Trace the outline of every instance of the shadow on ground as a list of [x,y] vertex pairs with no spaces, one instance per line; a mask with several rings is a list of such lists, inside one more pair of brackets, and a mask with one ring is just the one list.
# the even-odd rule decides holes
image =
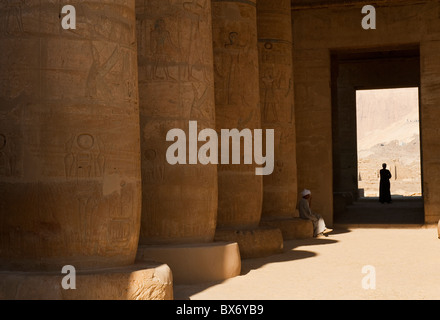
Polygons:
[[[343,233],[350,232],[348,229],[344,229],[336,229],[331,233],[329,237],[294,240],[289,240],[284,242],[283,252],[278,254],[260,258],[246,259],[242,259],[242,267],[240,276],[244,276],[253,270],[259,269],[268,264],[284,262],[317,257],[315,252],[303,250],[297,250],[296,248],[300,247],[322,245],[329,245],[337,243],[338,241],[331,239],[331,235],[339,234]],[[174,300],[190,300],[191,296],[207,289],[223,283],[225,281],[216,281],[207,283],[191,285],[174,285]]]

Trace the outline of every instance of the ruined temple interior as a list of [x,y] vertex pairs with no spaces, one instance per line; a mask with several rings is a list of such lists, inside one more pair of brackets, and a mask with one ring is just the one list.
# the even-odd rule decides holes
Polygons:
[[[64,300],[123,299],[172,300],[174,284],[193,284],[230,279],[240,275],[242,261],[282,253],[285,240],[314,239],[313,222],[300,218],[297,207],[304,189],[312,190],[314,210],[321,215],[330,229],[350,225],[375,224],[388,227],[399,224],[426,226],[436,224],[440,218],[440,126],[440,0],[120,0],[61,1],[75,8],[76,28],[65,29],[62,25],[61,5],[55,1],[9,0],[0,4],[0,299],[47,299]],[[364,199],[359,183],[356,96],[357,90],[395,88],[418,88],[418,118],[420,162],[420,193],[396,199],[394,207],[386,207],[387,216],[376,199]],[[213,144],[212,134],[234,129],[266,132],[273,130],[273,171],[267,175],[255,174],[260,165],[241,154],[237,165],[219,149],[219,162],[208,161],[221,141]],[[168,136],[175,128],[184,133],[188,143],[183,155],[190,163],[169,164],[170,147],[178,136]],[[64,266],[72,266],[76,276],[76,290],[65,289]],[[190,122],[197,122],[197,133],[190,134]],[[203,130],[210,138],[198,135]]]

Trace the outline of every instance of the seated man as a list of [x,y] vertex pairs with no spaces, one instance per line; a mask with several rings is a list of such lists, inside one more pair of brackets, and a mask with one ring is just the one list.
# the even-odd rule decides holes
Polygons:
[[322,236],[323,235],[327,236],[326,234],[334,230],[327,228],[323,219],[320,215],[316,213],[311,210],[311,191],[306,189],[301,193],[302,197],[299,203],[299,210],[300,218],[313,221],[314,230],[314,237]]

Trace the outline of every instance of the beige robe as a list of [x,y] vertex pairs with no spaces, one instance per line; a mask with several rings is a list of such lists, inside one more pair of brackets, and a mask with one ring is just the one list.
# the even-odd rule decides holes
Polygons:
[[301,199],[299,203],[299,210],[300,218],[308,220],[310,220],[313,222],[314,230],[314,236],[316,236],[326,230],[326,226],[323,218],[318,214],[312,211],[309,205],[309,203],[307,199],[301,198]]

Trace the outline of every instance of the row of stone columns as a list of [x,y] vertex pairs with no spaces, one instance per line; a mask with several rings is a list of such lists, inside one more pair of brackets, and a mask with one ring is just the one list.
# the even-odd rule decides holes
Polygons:
[[[250,0],[189,0],[173,1],[153,0],[125,1],[123,5],[101,1],[70,1],[78,8],[77,29],[69,31],[61,28],[58,16],[59,7],[46,0],[35,3],[9,2],[1,7],[0,60],[1,88],[0,139],[0,269],[10,271],[41,271],[58,273],[65,264],[74,265],[78,270],[96,273],[103,268],[124,268],[121,286],[128,285],[134,270],[144,272],[139,281],[146,286],[144,278],[157,277],[158,271],[138,262],[157,258],[173,267],[178,261],[166,261],[168,256],[161,255],[168,248],[206,247],[224,243],[220,251],[210,250],[220,259],[218,252],[228,253],[237,259],[237,249],[229,244],[239,243],[242,258],[277,252],[282,248],[281,230],[269,226],[261,227],[262,214],[272,220],[292,217],[296,201],[296,174],[291,62],[290,1]],[[255,165],[169,165],[165,156],[168,145],[166,135],[173,127],[188,131],[189,121],[197,121],[199,129],[276,128],[276,163],[274,176],[264,178],[255,176]],[[222,277],[236,275],[240,266],[236,263],[231,269],[220,273]],[[280,17],[285,32],[271,34]],[[257,8],[261,8],[260,24],[257,32]],[[170,283],[168,277],[163,277],[162,290]],[[17,279],[8,278],[11,287]]]
[[[1,18],[0,42],[0,89],[0,134],[2,139],[0,154],[0,258],[1,280],[0,298],[9,299],[77,299],[121,299],[152,298],[151,292],[159,293],[160,298],[172,298],[172,288],[167,268],[135,263],[138,246],[141,208],[141,172],[139,130],[139,109],[137,75],[137,50],[135,34],[135,0],[117,4],[111,0],[71,1],[80,14],[76,30],[62,30],[59,16],[61,8],[51,1],[6,1],[0,7]],[[69,274],[69,281],[63,286],[62,270]],[[145,289],[159,285],[159,291]]]

